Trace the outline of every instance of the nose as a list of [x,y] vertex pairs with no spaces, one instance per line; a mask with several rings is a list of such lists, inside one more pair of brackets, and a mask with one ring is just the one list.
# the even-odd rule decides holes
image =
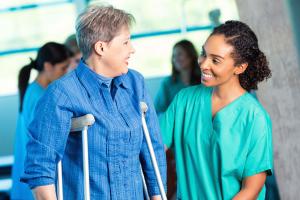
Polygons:
[[208,69],[209,69],[209,64],[207,60],[204,56],[200,56],[198,59],[198,63],[201,70]]
[[130,41],[130,46],[131,50],[130,48],[130,53],[133,54],[135,53],[135,49]]

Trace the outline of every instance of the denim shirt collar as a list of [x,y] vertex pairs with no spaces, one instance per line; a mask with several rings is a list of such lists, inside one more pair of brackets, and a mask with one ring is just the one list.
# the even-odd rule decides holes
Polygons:
[[[76,73],[78,77],[90,95],[91,97],[94,92],[98,90],[99,90],[101,84],[107,85],[105,78],[107,78],[100,75],[99,75],[92,70],[90,68],[83,60],[81,60],[76,69]],[[122,87],[128,90],[130,90],[129,84],[130,86],[130,81],[128,75],[126,74],[128,73],[124,74],[114,78],[114,83],[116,87]]]
[[128,73],[124,74],[123,74],[119,76],[114,78],[114,84],[118,87],[122,87],[126,89],[129,89],[129,82],[130,84],[129,78],[127,74]]

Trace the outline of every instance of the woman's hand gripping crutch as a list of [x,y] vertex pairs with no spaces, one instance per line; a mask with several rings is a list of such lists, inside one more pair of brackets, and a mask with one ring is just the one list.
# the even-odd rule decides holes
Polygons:
[[[140,106],[142,113],[142,122],[144,135],[146,139],[147,144],[150,154],[153,167],[155,171],[156,176],[160,191],[162,199],[164,200],[168,200],[167,199],[164,187],[162,181],[158,166],[155,154],[153,148],[151,140],[147,126],[145,118],[145,115],[148,109],[148,107],[146,103],[144,102],[140,102]],[[144,190],[146,190],[147,192],[146,184],[144,184]],[[144,180],[142,181],[145,182]],[[144,175],[143,178],[144,179]]]

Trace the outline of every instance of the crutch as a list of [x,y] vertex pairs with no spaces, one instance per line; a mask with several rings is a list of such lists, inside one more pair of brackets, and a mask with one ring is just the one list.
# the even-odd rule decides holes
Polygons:
[[[81,117],[75,118],[72,119],[71,132],[80,131],[81,131],[82,135],[83,155],[83,161],[84,181],[84,199],[86,200],[90,200],[90,195],[89,178],[89,174],[88,153],[88,146],[87,133],[88,127],[92,125],[95,121],[94,116],[90,114],[88,114]],[[57,165],[57,171],[58,176],[57,185],[57,191],[58,195],[57,196],[58,200],[63,200],[63,193],[62,172],[62,165],[61,160],[60,160]]]
[[[145,118],[145,115],[148,109],[148,107],[146,103],[144,102],[140,102],[140,106],[142,113],[142,122],[144,133],[149,151],[150,153],[152,164],[153,165],[156,176],[160,191],[162,199],[163,200],[167,200],[166,194],[164,188],[159,170],[157,163],[156,157],[154,152],[151,140],[147,126]],[[146,185],[147,184],[143,184],[144,185],[144,191],[147,190]],[[144,180],[143,180],[143,183],[146,181]],[[142,178],[144,179],[144,177]]]

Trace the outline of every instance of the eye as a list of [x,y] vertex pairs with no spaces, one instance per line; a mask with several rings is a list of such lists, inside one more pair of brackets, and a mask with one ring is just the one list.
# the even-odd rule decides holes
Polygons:
[[220,62],[218,59],[214,58],[213,57],[212,62],[215,64],[219,64]]
[[128,45],[129,41],[125,41],[124,44],[124,45]]

